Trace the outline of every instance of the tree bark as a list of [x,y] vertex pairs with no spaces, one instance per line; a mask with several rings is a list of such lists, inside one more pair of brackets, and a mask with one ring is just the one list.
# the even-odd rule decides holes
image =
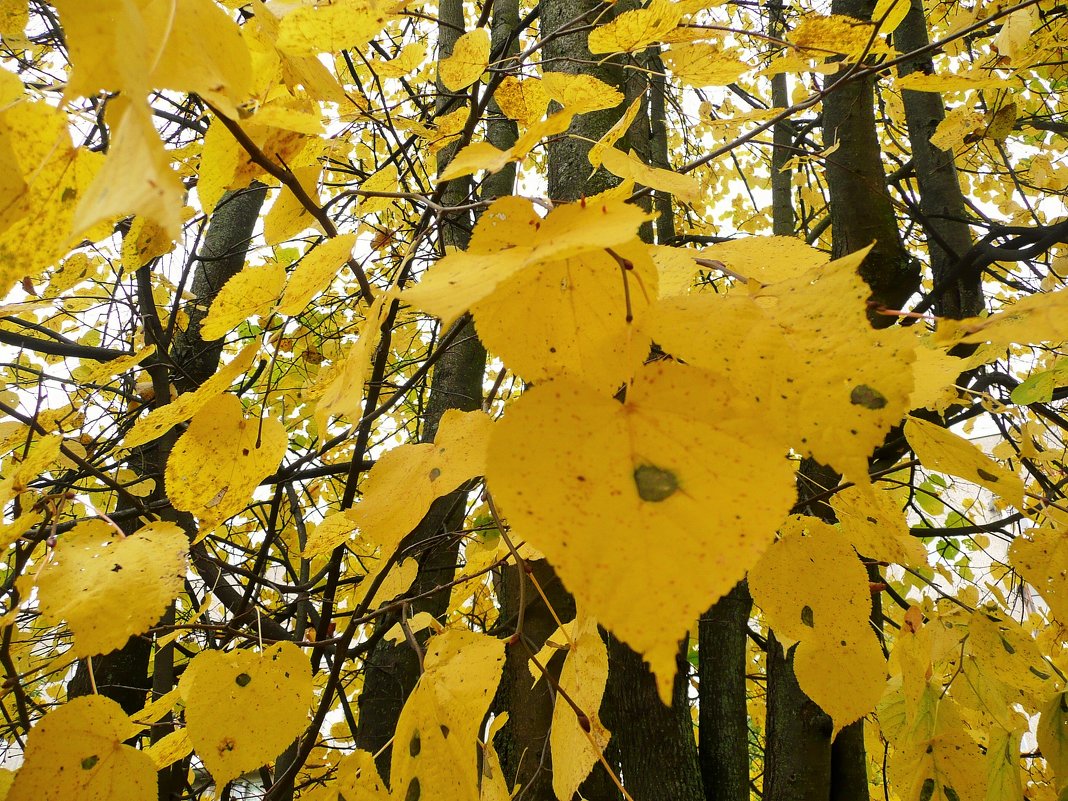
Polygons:
[[[978,272],[968,275],[954,276],[952,271],[958,260],[972,245],[967,208],[960,186],[953,153],[935,147],[929,140],[945,117],[942,97],[939,93],[902,90],[902,96],[912,153],[912,160],[920,195],[920,208],[936,293],[934,309],[936,315],[957,319],[980,314],[984,305],[981,276]],[[905,54],[925,48],[930,42],[922,0],[912,0],[908,14],[893,35],[895,47]],[[928,74],[935,72],[929,53],[901,63],[898,71],[902,77],[917,71]]]

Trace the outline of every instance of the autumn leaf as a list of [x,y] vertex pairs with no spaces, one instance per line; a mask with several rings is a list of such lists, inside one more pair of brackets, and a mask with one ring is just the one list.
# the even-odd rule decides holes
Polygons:
[[313,687],[310,666],[300,649],[291,643],[281,642],[258,653],[248,650],[223,651],[209,650],[197,654],[183,673],[179,686],[186,705],[186,717],[190,741],[217,784],[221,786],[247,771],[271,762],[305,729],[312,701]]

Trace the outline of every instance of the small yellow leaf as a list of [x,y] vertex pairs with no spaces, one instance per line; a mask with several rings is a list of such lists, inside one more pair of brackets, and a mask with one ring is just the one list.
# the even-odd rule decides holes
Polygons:
[[619,120],[611,126],[608,130],[589,150],[588,157],[590,162],[595,168],[601,165],[603,153],[614,146],[625,134],[643,107],[644,97],[638,96],[630,105]]
[[277,310],[279,314],[294,315],[304,310],[314,297],[323,291],[338,274],[349,258],[356,240],[356,234],[344,234],[325,241],[305,254],[289,278]]
[[8,456],[4,458],[3,477],[0,481],[0,502],[5,505],[17,495],[28,490],[29,482],[35,479],[59,460],[63,439],[61,435],[54,434],[35,439],[28,453]]
[[427,48],[424,42],[419,41],[405,45],[396,57],[387,61],[374,60],[374,71],[382,77],[399,78],[418,68],[426,58]]
[[255,267],[247,266],[228,280],[218,292],[202,325],[202,335],[205,341],[212,341],[223,337],[233,329],[253,316],[267,316],[286,283],[285,268],[279,264],[273,263]]
[[160,522],[148,524],[129,537],[124,537],[105,521],[92,520],[80,524],[61,538],[50,561],[41,573],[38,584],[42,615],[54,625],[65,619],[74,635],[74,652],[81,657],[107,653],[121,647],[132,636],[145,632],[159,621],[170,602],[182,591],[188,550],[188,539],[180,527],[172,523]]
[[219,787],[247,771],[270,763],[304,731],[313,698],[313,688],[310,664],[300,648],[289,642],[280,642],[258,654],[248,650],[200,652],[189,664],[178,685],[185,701],[188,737]]
[[[293,237],[310,227],[322,232],[321,226],[312,215],[307,207],[288,186],[284,186],[264,219],[264,234],[266,242],[271,245],[276,245]],[[319,164],[293,167],[293,173],[303,190],[311,199],[316,200],[318,196],[318,180],[323,168]]]
[[934,133],[930,138],[931,146],[941,150],[952,150],[961,145],[971,136],[984,127],[984,115],[974,111],[969,106],[959,106],[947,112],[945,117],[938,125]]
[[762,284],[770,284],[790,279],[821,268],[829,262],[827,254],[807,244],[801,239],[785,236],[756,236],[740,238],[712,245],[700,251],[699,255],[704,258],[721,262],[733,272]]
[[449,799],[453,801],[479,801],[477,745],[480,728],[501,676],[504,660],[504,642],[490,636],[465,630],[447,630],[431,639],[427,646],[423,673],[406,702],[397,723],[392,754],[391,783],[392,796],[396,798]]
[[439,77],[443,86],[450,91],[458,91],[466,88],[479,79],[487,67],[490,53],[490,31],[485,28],[479,28],[461,35],[456,42],[451,55],[439,62]]
[[497,172],[513,159],[513,149],[501,150],[488,142],[483,141],[472,143],[466,146],[453,157],[439,176],[439,181],[445,181],[484,170],[490,173]]
[[633,152],[629,154],[614,148],[608,148],[601,153],[601,160],[604,167],[617,176],[626,180],[631,180],[638,184],[672,195],[682,202],[691,203],[697,202],[704,194],[703,188],[695,178],[661,168],[650,167],[640,160]]
[[170,168],[170,160],[152,123],[150,108],[145,100],[120,97],[112,98],[108,105],[107,117],[112,130],[112,141],[102,168],[79,202],[72,224],[73,233],[80,234],[100,222],[125,214],[138,214],[152,221],[160,227],[163,236],[170,240],[178,239],[181,232],[180,215],[184,188],[176,173]]
[[253,343],[246,347],[231,361],[223,366],[207,381],[196,390],[179,396],[169,404],[155,409],[146,416],[137,421],[123,441],[123,448],[132,449],[160,437],[174,426],[190,418],[209,402],[227,389],[239,375],[243,374],[251,365],[259,349],[258,343]]
[[[1046,527],[1028,529],[1026,536],[1017,536],[1010,545],[1009,558],[1014,569],[1041,594],[1053,615],[1062,625],[1068,622],[1068,539],[1061,530]],[[1068,781],[1068,771],[1064,776]]]
[[886,35],[894,32],[904,20],[908,13],[911,4],[909,0],[878,0],[871,14],[871,18],[878,26],[879,35]]
[[553,763],[553,788],[558,798],[572,798],[598,761],[609,741],[611,734],[601,722],[598,714],[608,678],[609,666],[607,649],[594,619],[582,615],[572,632],[573,643],[567,654],[559,679],[559,686],[583,712],[585,719],[580,721],[572,706],[566,702],[554,704],[550,741]]
[[548,97],[575,114],[579,114],[616,107],[623,101],[624,97],[617,89],[590,75],[555,72],[545,72],[542,77],[542,85]]
[[339,546],[349,541],[356,528],[356,524],[351,515],[351,511],[343,511],[329,514],[309,531],[304,549],[301,554],[302,558],[310,558],[329,553]]
[[679,4],[668,0],[652,0],[648,7],[625,11],[608,23],[596,27],[590,32],[588,46],[592,54],[624,52],[635,52],[644,49],[654,42],[662,40],[665,35],[675,29],[682,15],[682,9]]
[[183,727],[170,732],[144,750],[151,758],[158,771],[188,756],[194,750],[188,734],[188,730]]
[[168,495],[175,508],[192,513],[201,519],[201,536],[206,535],[213,527],[243,510],[261,481],[276,470],[286,451],[287,437],[283,424],[274,418],[245,418],[240,400],[235,395],[225,394],[213,398],[193,417],[188,429],[176,442],[166,465],[165,478]]
[[333,52],[360,47],[368,42],[384,28],[390,18],[387,4],[376,0],[338,0],[334,3],[297,6],[284,16],[279,24],[276,45],[280,51],[292,56],[313,56],[326,52]]
[[810,50],[819,55],[835,53],[854,58],[863,53],[888,53],[888,47],[883,39],[873,36],[875,24],[846,15],[837,15],[824,16],[809,14],[802,17],[796,28],[788,34],[788,39],[794,46],[803,50]]
[[1011,79],[997,77],[996,73],[986,70],[977,69],[969,72],[932,74],[914,72],[897,80],[898,88],[911,91],[945,93],[962,92],[981,89],[1010,89],[1016,87]]
[[332,793],[326,796],[326,801],[347,801],[352,798],[361,801],[390,801],[390,794],[379,774],[372,753],[359,749],[343,756],[338,764],[336,783],[331,787]]
[[846,539],[833,527],[814,517],[793,516],[783,526],[781,539],[769,548],[749,574],[749,584],[754,600],[762,609],[769,624],[777,634],[792,641],[829,640],[837,636],[867,631],[872,605],[867,574],[860,560]]
[[839,632],[824,632],[821,636],[803,641],[796,647],[794,667],[798,683],[803,692],[831,717],[835,736],[844,727],[873,711],[884,693],[886,686],[886,663],[878,639],[872,630],[861,629]]
[[540,79],[532,78],[519,79],[508,74],[501,82],[494,94],[494,98],[503,113],[508,117],[524,125],[528,125],[542,118],[546,110],[549,99]]
[[442,417],[434,443],[401,445],[382,454],[371,470],[364,485],[362,498],[348,515],[360,528],[361,536],[380,546],[385,554],[390,554],[405,535],[415,528],[434,500],[452,492],[464,482],[485,472],[485,453],[492,425],[491,417],[480,411],[466,412],[448,409]]
[[1068,693],[1055,692],[1046,702],[1042,708],[1037,730],[1037,742],[1043,756],[1053,771],[1058,789],[1062,789],[1068,786]]
[[684,83],[695,88],[702,88],[710,86],[722,86],[733,83],[750,69],[749,65],[735,57],[723,52],[715,46],[704,43],[674,44],[663,56],[665,65]]
[[910,416],[905,424],[905,433],[909,443],[922,463],[927,469],[954,475],[986,488],[999,495],[1018,508],[1022,508],[1024,496],[1024,483],[1019,477],[985,454],[975,445],[938,425]]
[[7,801],[141,801],[156,794],[156,768],[149,755],[123,743],[131,734],[126,715],[116,702],[101,696],[86,696],[73,699],[49,713],[31,730],[22,766],[16,774]]
[[[398,183],[398,172],[395,165],[389,164],[368,177],[360,186],[360,190],[364,192],[397,192],[402,190]],[[357,213],[364,215],[379,213],[391,207],[396,199],[389,197],[362,196]]]
[[1068,290],[1029,295],[1007,307],[1002,311],[989,316],[968,318],[960,321],[942,320],[936,332],[936,341],[948,344],[960,342],[974,344],[987,342],[999,346],[1017,343],[1029,344],[1052,340],[1061,341],[1068,340]]
[[918,538],[912,536],[900,501],[894,493],[871,486],[860,485],[848,488],[835,494],[830,500],[839,520],[841,532],[860,555],[866,558],[910,566],[927,566],[927,552]]

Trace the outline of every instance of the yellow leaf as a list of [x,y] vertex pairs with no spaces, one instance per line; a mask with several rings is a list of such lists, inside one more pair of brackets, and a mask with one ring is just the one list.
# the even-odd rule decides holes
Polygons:
[[838,632],[823,632],[821,636],[805,640],[798,644],[795,654],[794,668],[798,683],[803,692],[831,717],[833,725],[832,740],[842,728],[872,712],[883,695],[886,685],[886,662],[876,634],[868,628]]
[[855,642],[854,633],[868,631],[872,605],[867,574],[860,560],[846,539],[833,527],[814,517],[793,516],[784,524],[781,539],[769,548],[749,574],[749,584],[754,600],[763,610],[768,623],[780,637],[793,641],[830,640],[840,635]]
[[513,159],[514,147],[503,151],[488,142],[483,141],[468,144],[454,156],[439,176],[439,181],[445,181],[484,170],[493,173],[497,172]]
[[590,32],[588,47],[592,54],[641,51],[652,43],[660,40],[677,26],[682,14],[682,9],[678,4],[669,0],[652,0],[648,7],[629,10],[623,12],[610,22],[596,27]]
[[392,755],[391,780],[392,797],[400,798],[449,799],[453,801],[478,801],[477,741],[482,721],[497,688],[504,662],[504,642],[490,636],[465,630],[448,630],[430,639],[427,647],[423,673],[404,706],[397,724]]
[[[389,164],[368,177],[360,186],[361,191],[370,192],[397,192],[403,190],[398,184],[398,173],[395,165]],[[366,215],[378,213],[387,209],[395,202],[394,198],[386,197],[362,196],[358,208],[359,214]]]
[[336,782],[333,786],[334,792],[327,796],[328,801],[346,801],[350,799],[358,799],[362,801],[390,801],[389,791],[379,775],[373,756],[370,752],[358,749],[343,756],[338,765]]
[[542,77],[542,85],[547,96],[575,114],[579,114],[616,107],[623,101],[624,97],[621,93],[611,86],[590,75],[555,72],[545,72]]
[[609,666],[607,649],[594,620],[583,615],[574,630],[572,642],[559,677],[559,685],[586,716],[581,722],[571,705],[559,699],[554,706],[550,740],[553,763],[553,788],[558,798],[571,799],[598,761],[609,741],[611,734],[601,722],[598,714],[608,678]]
[[1011,79],[999,78],[996,74],[986,70],[978,69],[959,73],[926,74],[922,72],[915,72],[896,80],[899,89],[923,92],[949,93],[983,89],[1013,89],[1015,85]]
[[532,78],[519,79],[509,74],[501,82],[494,94],[494,98],[502,112],[508,117],[524,125],[528,125],[542,118],[546,110],[549,99],[540,79]]
[[213,398],[194,416],[187,431],[178,439],[167,461],[165,478],[168,495],[175,508],[192,513],[200,519],[200,538],[218,524],[243,510],[261,481],[276,470],[286,451],[287,437],[283,424],[274,418],[245,418],[240,400],[235,395],[225,394]]
[[190,662],[178,685],[186,705],[187,732],[194,748],[219,787],[247,771],[272,762],[304,730],[313,698],[313,688],[310,664],[300,649],[292,643],[280,642],[258,654],[248,650],[201,652]]
[[81,657],[107,653],[121,647],[132,636],[145,632],[159,621],[170,602],[182,591],[189,542],[182,529],[173,523],[157,522],[145,526],[129,537],[124,537],[104,520],[92,520],[80,524],[61,538],[51,560],[39,576],[38,585],[42,615],[54,625],[65,619],[74,635],[74,652]]
[[604,167],[619,177],[674,196],[682,202],[693,203],[699,200],[704,194],[703,188],[695,178],[665,169],[651,167],[645,164],[632,152],[628,154],[614,148],[609,148],[601,153],[601,160]]
[[356,524],[351,515],[351,510],[330,513],[309,531],[304,549],[301,554],[302,558],[310,558],[331,552],[338,546],[347,542],[355,531]]
[[54,434],[35,439],[27,454],[10,455],[4,458],[3,477],[0,481],[0,503],[5,505],[16,496],[28,489],[30,481],[35,479],[59,460],[63,439],[61,435]]
[[879,35],[886,35],[894,32],[904,20],[908,13],[910,6],[910,0],[878,0],[871,14],[871,18],[878,26]]
[[73,699],[47,714],[31,731],[22,766],[17,773],[7,799],[11,801],[141,801],[156,794],[156,768],[148,755],[123,743],[131,734],[125,713],[116,702],[101,696],[88,696]]
[[890,761],[890,776],[900,798],[910,801],[986,801],[986,773],[983,757],[978,745],[964,729],[959,717],[948,712],[949,698],[938,702],[937,729],[929,739],[913,738],[902,744],[901,750],[892,754]]
[[704,248],[699,254],[703,258],[721,262],[733,272],[762,284],[770,284],[787,280],[824,267],[830,261],[825,253],[807,244],[801,239],[785,236],[757,236],[734,239]]
[[[305,205],[288,186],[284,186],[264,220],[264,236],[268,244],[275,245],[293,237],[306,229],[311,228],[321,231],[321,227]],[[314,201],[318,198],[318,179],[323,167],[316,165],[294,167],[293,173],[306,194]]]
[[1068,693],[1056,692],[1043,705],[1037,729],[1037,741],[1043,757],[1053,770],[1058,791],[1068,786]]
[[930,140],[932,146],[941,150],[951,150],[963,144],[967,138],[984,127],[984,115],[974,111],[968,106],[959,106],[947,112],[945,118],[940,122]]
[[1017,343],[1029,344],[1052,340],[1060,341],[1068,340],[1068,291],[1063,291],[1035,294],[1017,301],[1003,311],[986,317],[974,317],[959,321],[947,320],[940,321],[935,341],[948,344],[959,342],[971,344],[988,342],[1000,346]]
[[[635,239],[612,250],[595,250],[568,258],[537,263],[502,281],[491,296],[471,305],[476,327],[485,345],[525,380],[537,382],[564,376],[575,377],[594,387],[615,391],[648,356],[649,340],[634,324],[642,319],[656,293],[657,275],[646,246]],[[532,305],[540,314],[527,316],[522,327],[515,324],[517,316]],[[631,265],[625,271],[616,257]]]
[[109,101],[107,117],[112,130],[111,144],[102,168],[79,202],[72,223],[73,233],[80,234],[100,222],[125,214],[138,214],[158,225],[166,239],[177,239],[181,232],[180,217],[184,188],[176,173],[170,168],[170,160],[154,127],[147,101],[119,96]]
[[1014,569],[1039,592],[1058,621],[1064,625],[1068,620],[1068,540],[1060,529],[1046,527],[1028,529],[1026,536],[1015,537],[1009,549],[1009,559]]
[[986,488],[999,495],[1018,508],[1022,508],[1024,497],[1024,484],[1018,476],[990,458],[975,445],[938,425],[910,416],[905,424],[905,434],[911,447],[927,469],[954,475]]
[[175,247],[175,242],[167,236],[157,223],[138,216],[133,222],[127,234],[123,237],[122,250],[122,257],[125,268],[132,272],[149,263],[152,259],[170,252]]
[[314,56],[322,53],[362,47],[381,31],[391,17],[389,5],[378,0],[338,0],[328,5],[322,4],[298,6],[285,15],[279,23],[276,46],[283,53],[294,56]]
[[427,52],[426,43],[419,41],[404,46],[396,57],[388,61],[374,60],[374,71],[382,77],[399,78],[418,68],[426,58]]
[[[660,362],[641,368],[623,404],[565,379],[537,385],[509,407],[491,439],[487,468],[489,486],[518,538],[527,540],[550,560],[579,605],[646,658],[656,675],[662,699],[670,698],[678,642],[700,612],[732,588],[772,542],[774,531],[794,501],[793,472],[781,449],[765,440],[762,427],[734,425],[737,401],[729,390],[701,371],[680,364]],[[682,529],[688,533],[684,539],[672,535]]]
[[158,771],[186,757],[192,753],[193,747],[186,728],[179,728],[172,731],[148,747],[144,751],[152,760]]
[[861,485],[848,488],[834,495],[830,500],[840,524],[840,530],[857,552],[866,558],[910,566],[927,566],[927,552],[918,538],[912,536],[900,501],[894,493],[874,487]]
[[270,311],[286,283],[285,269],[281,264],[274,263],[255,267],[247,266],[228,280],[218,292],[202,325],[202,336],[205,341],[212,341],[223,337],[233,329],[253,316],[265,317]]
[[383,554],[391,554],[401,540],[420,522],[434,500],[450,493],[466,481],[485,472],[485,453],[492,426],[491,418],[481,411],[465,412],[449,410],[443,415],[433,444],[428,443],[402,445],[382,454],[369,473],[363,488],[362,498],[348,515],[360,528],[361,536],[382,547]]
[[751,68],[745,62],[723,52],[716,46],[705,43],[674,44],[663,56],[665,65],[684,83],[695,88],[702,88],[710,86],[722,86],[733,83]]
[[742,396],[768,409],[761,424],[770,428],[779,425],[784,444],[834,467],[854,482],[867,483],[868,456],[906,411],[912,387],[911,371],[901,368],[912,361],[915,346],[914,333],[906,329],[872,330],[864,312],[870,290],[856,271],[866,249],[778,283],[752,286],[749,297],[741,293],[686,295],[663,299],[650,312],[651,337],[667,352],[687,362],[716,372]]
[[321,437],[326,434],[329,417],[338,416],[346,418],[352,423],[357,422],[361,415],[365,377],[373,351],[379,339],[379,327],[394,296],[391,292],[380,292],[361,327],[359,339],[347,351],[343,361],[329,379],[315,409],[315,422]]
[[837,15],[823,16],[811,14],[804,15],[795,29],[789,33],[788,40],[796,47],[803,51],[810,50],[819,55],[834,53],[854,58],[865,52],[874,53],[888,53],[888,47],[883,39],[877,36],[873,37],[874,25],[870,22],[862,21],[847,15]]
[[356,240],[356,234],[344,234],[325,241],[306,253],[290,276],[284,292],[277,308],[278,313],[286,315],[295,315],[304,310],[314,297],[326,289],[349,259]]
[[595,168],[600,166],[602,162],[602,156],[605,151],[611,149],[624,136],[643,106],[644,96],[639,96],[630,105],[619,120],[611,126],[608,130],[589,150],[588,159]]
[[487,67],[490,53],[490,31],[485,28],[479,28],[461,35],[455,44],[451,55],[439,62],[439,77],[443,86],[448,90],[455,92],[466,88],[479,79]]
[[259,349],[258,343],[253,343],[242,350],[233,360],[222,367],[207,381],[194,391],[181,395],[169,404],[156,409],[136,422],[123,442],[122,448],[132,449],[158,438],[168,431],[174,426],[190,418],[209,402],[227,389],[239,375],[243,374],[251,365]]

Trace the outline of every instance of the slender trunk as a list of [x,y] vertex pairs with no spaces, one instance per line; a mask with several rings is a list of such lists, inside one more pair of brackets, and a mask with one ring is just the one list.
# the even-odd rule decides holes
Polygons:
[[[845,67],[830,77],[823,105],[824,145],[838,148],[826,158],[826,172],[831,203],[832,253],[838,257],[876,243],[859,270],[872,291],[872,302],[890,309],[900,309],[919,286],[920,273],[901,245],[895,213],[888,191],[875,124],[874,107],[874,79],[870,77],[841,81],[850,68]],[[870,21],[875,0],[834,0],[831,12]],[[895,318],[872,311],[869,317],[876,328],[892,325]]]
[[[957,261],[972,245],[967,209],[960,186],[952,151],[939,150],[929,140],[945,117],[942,97],[939,93],[902,90],[902,97],[912,151],[912,160],[920,195],[921,222],[925,230],[935,289],[939,292],[933,309],[938,316],[958,318],[980,314],[983,308],[982,282],[979,274],[953,276],[952,271]],[[894,34],[894,44],[900,52],[907,53],[928,47],[929,39],[922,0],[912,0],[909,12]],[[916,71],[934,73],[930,53],[902,63],[899,70],[901,77]]]
[[747,583],[743,581],[706,612],[699,621],[699,742],[701,770],[706,801],[749,801],[750,791],[748,717],[746,687],[747,659],[747,626],[752,605]]

